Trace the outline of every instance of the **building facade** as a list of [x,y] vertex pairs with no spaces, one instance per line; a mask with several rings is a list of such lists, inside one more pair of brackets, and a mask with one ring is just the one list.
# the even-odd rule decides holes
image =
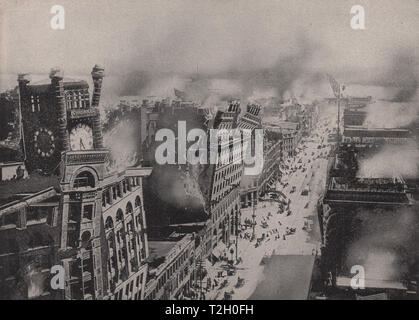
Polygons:
[[[23,118],[24,146],[27,152],[26,165],[31,169],[28,179],[10,182],[0,187],[11,191],[8,197],[2,196],[0,238],[4,239],[0,255],[1,280],[6,292],[13,294],[10,298],[21,298],[40,299],[46,297],[81,300],[98,299],[126,299],[139,300],[144,298],[147,271],[148,245],[143,196],[143,179],[151,174],[151,168],[130,167],[117,171],[110,166],[111,161],[109,151],[104,148],[98,109],[104,68],[94,66],[92,73],[94,88],[91,103],[87,83],[65,80],[60,69],[53,69],[50,75],[51,82],[30,85],[27,75],[19,75],[19,87]],[[64,289],[52,290],[49,281],[53,266],[63,266],[65,282]],[[18,284],[19,290],[6,289]],[[52,184],[53,188],[43,188]]]

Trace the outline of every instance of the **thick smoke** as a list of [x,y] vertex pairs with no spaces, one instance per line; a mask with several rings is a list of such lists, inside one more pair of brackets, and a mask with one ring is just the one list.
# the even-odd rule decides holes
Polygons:
[[121,79],[121,87],[118,93],[119,96],[133,96],[141,94],[149,85],[152,80],[152,76],[149,72],[145,71],[140,71],[136,70],[131,72]]
[[110,151],[110,163],[108,169],[109,171],[123,169],[127,167],[134,166],[138,161],[138,148],[139,144],[138,129],[138,124],[127,119],[121,121],[114,127],[110,130],[104,133],[104,144]]
[[415,100],[417,91],[419,84],[418,75],[417,71],[418,63],[417,58],[408,52],[400,52],[394,56],[392,68],[389,74],[390,83],[398,89],[394,96],[391,102],[410,102]]
[[357,174],[359,177],[390,178],[394,177],[415,178],[419,176],[419,152],[414,141],[411,141],[405,145],[386,145],[377,153],[360,160],[359,166],[359,170]]
[[184,91],[188,100],[194,101],[205,106],[221,106],[231,99],[239,99],[243,102],[260,102],[268,98],[288,99],[292,97],[300,98],[309,101],[329,93],[325,89],[319,90],[320,86],[326,82],[322,75],[327,71],[313,71],[312,64],[314,57],[325,50],[306,37],[297,35],[297,43],[284,53],[278,53],[275,63],[266,67],[252,61],[243,68],[238,68],[235,63],[226,67],[225,71],[215,71],[208,70],[191,73],[179,73],[175,75],[164,70],[154,71],[132,71],[127,77],[123,77],[119,85],[119,95],[130,95],[172,97],[174,88]]
[[418,64],[417,60],[412,51],[404,50],[400,50],[393,55],[391,62],[388,68],[378,79],[378,83],[386,88],[392,98],[388,101],[379,101],[375,104],[370,105],[367,110],[367,117],[364,125],[369,127],[392,128],[405,127],[417,119],[419,110],[417,90],[419,85]]
[[345,264],[348,270],[355,265],[360,265],[364,267],[368,286],[368,279],[385,280],[404,280],[412,267],[416,250],[415,238],[417,237],[417,218],[414,209],[405,208],[397,210],[386,210],[380,209],[359,211],[353,219],[351,233],[355,240],[347,247]]
[[378,101],[371,104],[366,107],[367,114],[364,122],[364,126],[371,128],[400,128],[405,127],[412,123],[417,118],[418,112],[418,107],[416,103],[412,102],[396,102],[382,101]]

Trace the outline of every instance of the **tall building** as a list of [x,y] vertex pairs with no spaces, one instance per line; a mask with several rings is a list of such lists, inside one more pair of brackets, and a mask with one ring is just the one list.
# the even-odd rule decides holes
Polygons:
[[56,173],[61,159],[61,152],[72,150],[90,150],[94,148],[99,149],[103,147],[98,106],[103,75],[103,69],[96,65],[92,72],[95,87],[91,104],[89,99],[88,84],[84,81],[77,81],[64,78],[63,72],[59,69],[52,69],[49,82],[43,81],[32,85],[27,74],[20,74],[18,78],[21,110],[22,116],[24,151],[27,169],[30,173],[37,169],[47,173]]
[[[26,76],[18,76],[23,117],[24,145],[26,152],[26,163],[31,172],[28,179],[11,182],[0,187],[9,191],[8,196],[2,195],[1,200],[4,204],[0,209],[0,236],[8,244],[0,246],[4,259],[0,256],[0,267],[6,278],[0,278],[6,289],[18,283],[22,289],[15,293],[16,297],[30,298],[55,297],[67,299],[144,299],[147,271],[148,245],[144,207],[143,188],[143,178],[151,174],[151,168],[129,167],[116,171],[111,168],[109,151],[104,148],[98,109],[104,72],[103,68],[95,66],[92,72],[94,87],[91,103],[86,82],[64,80],[62,72],[58,69],[53,69],[50,75],[51,82],[31,85]],[[65,272],[65,290],[52,290],[49,284],[50,270],[54,265],[62,265]],[[51,185],[55,188],[45,188]]]

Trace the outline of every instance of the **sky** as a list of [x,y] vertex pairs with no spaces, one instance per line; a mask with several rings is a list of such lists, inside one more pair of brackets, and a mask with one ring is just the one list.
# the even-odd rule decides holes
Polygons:
[[[225,74],[229,72],[251,72],[289,63],[289,57],[298,57],[290,62],[300,67],[295,71],[305,73],[328,72],[351,81],[375,84],[387,79],[392,66],[399,55],[409,56],[413,72],[418,73],[418,50],[419,0],[392,1],[388,0],[351,1],[343,0],[260,0],[256,1],[234,0],[228,1],[180,0],[117,0],[0,0],[0,75],[14,75],[23,72],[47,74],[52,66],[60,66],[67,75],[89,73],[93,65],[97,63],[105,67],[107,75],[119,77],[135,70],[149,72],[153,74],[167,73],[180,74],[199,72],[203,74]],[[350,28],[351,8],[355,3],[365,7],[365,30],[354,30]],[[65,30],[52,30],[50,26],[51,15],[50,10],[57,3],[65,8]]]

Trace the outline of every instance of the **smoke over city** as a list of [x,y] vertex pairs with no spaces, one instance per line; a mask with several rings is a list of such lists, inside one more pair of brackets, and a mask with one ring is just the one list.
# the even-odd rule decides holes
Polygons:
[[[241,99],[242,101],[257,102],[264,99],[273,97],[281,99],[289,99],[295,97],[306,99],[323,97],[329,93],[324,87],[326,80],[322,75],[321,71],[312,71],[311,62],[320,49],[309,39],[301,35],[293,48],[287,52],[278,55],[274,64],[267,67],[262,67],[249,61],[245,69],[239,69],[232,64],[225,70],[217,72],[196,70],[196,73],[186,74],[178,76],[161,71],[151,72],[143,70],[139,71],[133,71],[121,80],[119,95],[141,95],[173,97],[173,87],[182,90],[188,99],[199,103],[205,106],[214,105],[221,105],[230,99]],[[323,88],[319,91],[323,83]]]
[[410,141],[407,145],[385,145],[378,153],[365,157],[367,158],[360,159],[359,168],[357,175],[360,177],[392,178],[393,177],[414,178],[419,176],[419,152],[414,141]]
[[364,125],[369,128],[402,128],[407,126],[416,120],[418,115],[419,108],[416,102],[396,102],[384,101],[380,100],[367,106],[366,109],[367,115],[365,120]]
[[418,79],[419,75],[417,58],[413,54],[411,50],[400,50],[394,54],[389,65],[389,66],[378,80],[378,83],[386,88],[391,99],[385,101],[381,100],[368,106],[365,124],[368,127],[383,128],[398,128],[407,126],[417,119],[419,112],[418,96],[417,94],[419,83]]
[[[398,89],[393,98],[391,102],[411,102],[417,100],[416,94],[419,86],[418,61],[416,57],[411,52],[403,51],[397,53],[394,57],[392,67],[389,72],[388,76],[391,84]],[[418,107],[415,109],[418,110]]]
[[362,210],[357,213],[353,220],[351,233],[355,240],[348,246],[345,263],[348,270],[355,265],[360,265],[364,267],[366,279],[389,280],[399,280],[404,278],[412,266],[414,259],[412,253],[416,252],[415,238],[417,237],[417,218],[414,209],[405,208],[393,211],[376,209],[374,210]]

